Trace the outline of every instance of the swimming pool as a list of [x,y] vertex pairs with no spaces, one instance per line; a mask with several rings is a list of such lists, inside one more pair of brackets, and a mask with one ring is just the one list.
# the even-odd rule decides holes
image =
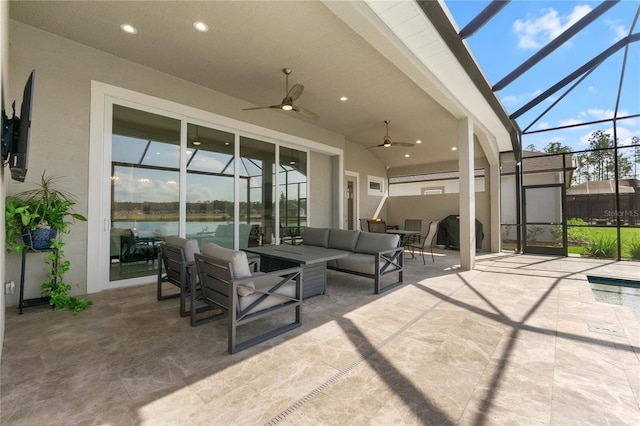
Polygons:
[[596,300],[601,302],[626,306],[630,308],[640,322],[640,281],[631,280],[607,277],[591,276],[586,276],[589,282],[593,293]]

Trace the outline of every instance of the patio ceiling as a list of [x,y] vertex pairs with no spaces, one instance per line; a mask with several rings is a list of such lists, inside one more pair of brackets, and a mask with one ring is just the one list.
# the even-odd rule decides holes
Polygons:
[[[385,132],[384,120],[390,120],[389,133],[393,140],[411,142],[420,139],[423,143],[410,148],[375,148],[368,150],[384,164],[392,167],[457,160],[457,153],[450,150],[457,142],[457,119],[470,112],[485,126],[484,130],[495,137],[500,151],[512,150],[512,137],[482,94],[446,47],[416,2],[337,2],[297,1],[221,2],[72,1],[11,1],[10,18],[26,24],[245,101],[248,107],[270,105],[280,102],[285,92],[284,66],[293,69],[289,83],[302,83],[306,90],[295,103],[321,116],[316,122],[293,114],[295,119],[344,135],[347,141],[354,142],[365,148],[382,143]],[[271,114],[287,114],[285,111],[266,110],[240,111],[232,118],[251,120],[254,116],[267,123]],[[407,31],[418,31],[421,44],[412,46],[413,51],[423,50],[427,56],[421,57],[407,47]],[[192,26],[195,20],[205,21],[211,29],[206,33],[197,33]],[[139,33],[132,35],[122,33],[120,23],[134,24]],[[388,26],[402,14],[409,17],[392,29]],[[471,99],[476,99],[472,112],[466,110]],[[340,96],[348,96],[348,102],[340,102]]]

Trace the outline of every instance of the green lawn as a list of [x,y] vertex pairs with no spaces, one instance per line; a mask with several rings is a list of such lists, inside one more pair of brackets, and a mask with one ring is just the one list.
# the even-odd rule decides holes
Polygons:
[[[631,242],[635,239],[640,242],[640,228],[620,228],[620,236],[622,244],[622,257],[627,259],[631,258],[630,250]],[[614,239],[617,239],[617,232],[616,228],[602,227],[569,227],[569,229],[579,229],[583,231],[588,239],[591,240],[602,237]],[[568,249],[569,253],[576,254],[583,254],[584,250],[584,246],[569,245]]]
[[[569,243],[568,252],[571,254],[585,254],[585,245],[577,245],[571,242],[571,236],[573,232],[582,234],[583,239],[590,240],[598,239],[602,237],[615,240],[617,236],[616,228],[602,227],[578,226],[569,226]],[[630,228],[626,227],[621,229],[622,253],[622,258],[631,259],[631,243],[635,239],[637,244],[640,244],[640,227],[636,228]],[[503,250],[515,250],[516,245],[514,240],[503,241]]]

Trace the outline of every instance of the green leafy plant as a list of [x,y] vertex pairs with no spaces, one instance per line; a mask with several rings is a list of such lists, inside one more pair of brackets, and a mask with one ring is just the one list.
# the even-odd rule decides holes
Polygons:
[[529,225],[531,226],[527,226],[526,233],[527,231],[527,238],[529,242],[536,242],[539,235],[541,235],[544,231],[545,230],[541,227],[537,226],[533,226]]
[[91,301],[70,296],[71,285],[64,281],[64,273],[70,269],[70,262],[64,259],[64,242],[61,235],[69,233],[71,224],[74,220],[87,221],[85,217],[73,211],[73,207],[76,203],[75,196],[58,187],[59,177],[47,176],[45,171],[41,177],[40,183],[34,188],[6,198],[5,203],[5,233],[7,251],[20,252],[24,250],[33,249],[20,237],[36,228],[57,229],[57,236],[51,239],[51,253],[46,262],[49,273],[46,280],[41,286],[43,296],[50,296],[50,303],[54,309],[61,309],[67,307],[77,313],[91,305]]
[[63,250],[65,243],[60,238],[56,238],[52,242],[51,248],[58,250],[52,252],[47,258],[46,263],[50,272],[46,280],[41,286],[43,296],[50,296],[50,303],[55,311],[66,307],[73,311],[74,315],[78,313],[92,305],[93,302],[84,298],[68,295],[71,289],[71,285],[64,281],[64,273],[68,271],[70,267],[70,262],[64,259],[64,254]]
[[[585,245],[588,240],[589,231],[587,227],[588,225],[582,218],[571,218],[567,220],[567,238],[570,244]],[[558,225],[553,227],[551,231],[556,241],[562,241],[562,225]]]
[[635,260],[640,260],[640,239],[639,239],[635,237],[630,241],[629,245],[629,249],[631,258]]
[[616,256],[617,250],[617,239],[602,235],[597,235],[588,240],[587,244],[585,247],[585,253],[589,256],[601,258],[612,258]]

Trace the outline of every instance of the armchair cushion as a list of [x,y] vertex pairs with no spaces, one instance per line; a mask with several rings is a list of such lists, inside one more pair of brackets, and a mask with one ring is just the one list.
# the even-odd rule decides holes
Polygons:
[[[237,294],[244,297],[239,298],[239,309],[242,310],[246,309],[259,298],[263,295],[259,290],[267,291],[282,281],[282,277],[270,275],[259,275],[254,277],[254,283],[255,287],[258,291],[253,292],[245,296],[240,293],[240,287]],[[290,281],[279,288],[273,293],[253,308],[252,311],[261,311],[265,309],[285,303],[296,297],[296,281]],[[287,296],[281,298],[277,295]]]
[[[245,251],[235,251],[218,245],[214,243],[209,243],[203,246],[202,251],[203,254],[213,257],[218,258],[231,263],[232,271],[231,271],[233,280],[251,277],[251,273]],[[254,293],[255,285],[252,281],[244,283],[241,287],[238,287],[238,295],[243,296],[248,296]]]
[[193,239],[187,239],[175,236],[167,236],[165,239],[165,243],[174,246],[182,248],[185,256],[185,260],[189,262],[194,262],[194,253],[199,253],[200,251],[197,240]]

